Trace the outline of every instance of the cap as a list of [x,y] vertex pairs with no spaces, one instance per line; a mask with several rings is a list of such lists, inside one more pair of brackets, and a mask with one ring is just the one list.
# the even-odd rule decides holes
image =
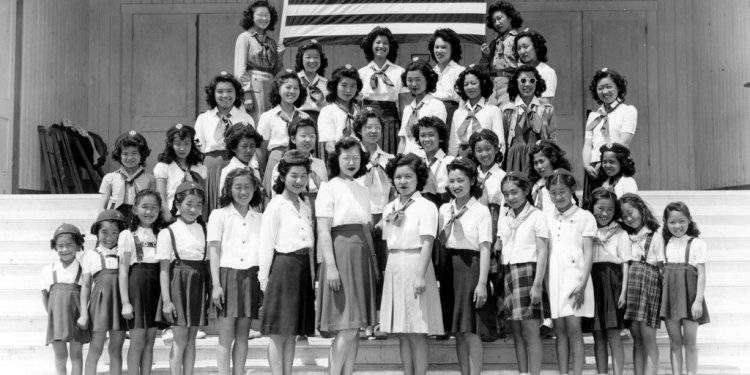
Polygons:
[[96,223],[104,221],[118,221],[125,222],[125,218],[123,214],[119,211],[114,209],[109,209],[104,211],[103,211],[97,216]]
[[195,135],[195,131],[193,127],[179,123],[168,129],[166,134],[167,140],[177,133],[182,130],[188,131],[191,135]]
[[630,152],[629,148],[622,144],[618,143],[609,143],[605,144],[600,147],[600,151],[603,155],[603,153],[609,151],[613,152],[617,154],[622,154],[626,157],[630,156]]
[[67,223],[62,223],[61,225],[56,228],[53,235],[53,239],[60,235],[65,234],[71,234],[78,237],[79,236],[83,237],[79,229],[74,225]]
[[205,191],[202,185],[199,184],[193,181],[186,181],[184,182],[183,182],[177,187],[175,191],[175,195],[177,195],[181,193],[186,191],[195,189],[200,191],[203,192]]

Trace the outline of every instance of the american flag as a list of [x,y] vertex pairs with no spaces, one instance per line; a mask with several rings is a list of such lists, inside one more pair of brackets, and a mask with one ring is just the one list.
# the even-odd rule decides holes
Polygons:
[[464,41],[480,44],[484,42],[486,1],[472,0],[290,0],[284,0],[281,22],[281,39],[285,45],[293,46],[312,39],[329,44],[350,44],[357,43],[376,26],[388,27],[400,42],[414,42],[426,40],[437,28],[450,28],[457,32]]

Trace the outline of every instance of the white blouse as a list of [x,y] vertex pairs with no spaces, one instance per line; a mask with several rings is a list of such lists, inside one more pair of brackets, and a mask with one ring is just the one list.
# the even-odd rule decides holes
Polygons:
[[174,223],[169,226],[172,230],[174,234],[176,248],[173,248],[170,234],[168,228],[162,229],[158,234],[156,251],[158,259],[172,261],[177,259],[175,251],[181,260],[198,261],[208,259],[208,254],[206,254],[206,242],[203,228],[196,221],[191,224],[187,224],[179,218]]
[[259,281],[267,281],[273,258],[274,252],[289,253],[306,248],[312,248],[314,244],[314,236],[312,226],[312,211],[310,205],[298,198],[299,210],[295,208],[294,204],[282,195],[278,195],[270,201],[263,214],[260,231],[259,254]]
[[420,236],[430,236],[435,237],[437,232],[439,217],[438,210],[433,203],[422,197],[419,192],[415,192],[412,196],[413,203],[405,210],[401,224],[397,226],[393,223],[388,223],[386,219],[390,213],[399,210],[403,207],[399,197],[386,205],[383,211],[383,237],[387,242],[388,250],[401,250],[421,248],[422,244]]
[[443,101],[451,101],[460,102],[461,100],[459,95],[455,90],[455,85],[459,76],[466,68],[451,60],[443,70],[441,71],[438,65],[434,65],[433,69],[438,75],[438,80],[436,90],[432,95],[437,99]]
[[83,255],[81,261],[81,265],[83,269],[83,273],[93,275],[102,270],[102,264],[101,257],[104,256],[104,265],[106,269],[119,269],[119,261],[117,256],[118,252],[117,248],[109,249],[99,246],[92,250],[86,250]]
[[[196,120],[195,125],[195,129],[196,133],[195,138],[196,142],[202,153],[206,153],[219,150],[225,150],[224,138],[223,134],[218,139],[214,136],[219,122],[221,119],[218,113],[218,108],[214,108],[201,113]],[[240,109],[233,106],[229,113],[230,115],[229,119],[232,124],[243,123],[254,126],[255,124],[252,118],[244,109]]]
[[118,240],[118,254],[121,258],[126,253],[130,253],[130,265],[138,263],[136,246],[134,236],[135,234],[141,243],[142,247],[142,258],[141,263],[158,263],[160,258],[157,258],[156,250],[157,238],[152,229],[139,226],[134,233],[129,230],[125,230],[120,232]]
[[[492,217],[488,207],[479,203],[473,196],[466,204],[467,210],[453,225],[452,229],[446,240],[445,247],[453,249],[469,250],[480,251],[480,245],[483,243],[491,244],[493,239],[492,230]],[[447,223],[451,217],[451,208],[456,214],[461,211],[456,207],[454,198],[450,202],[442,205],[439,210],[439,228],[441,231],[446,229]],[[457,229],[460,221],[460,230]]]
[[363,83],[363,88],[360,94],[366,99],[376,101],[389,101],[398,103],[399,93],[403,92],[407,92],[402,83],[401,77],[405,69],[388,61],[385,61],[384,68],[387,66],[385,74],[393,84],[393,86],[386,85],[380,78],[376,89],[374,91],[370,84],[371,77],[378,69],[374,61],[373,61],[358,70],[359,75]]
[[[75,281],[81,266],[78,260],[73,260],[67,267],[63,267],[62,263],[58,260],[51,264],[45,265],[40,273],[40,284],[41,290],[45,290],[49,291],[54,282],[53,274],[56,270],[57,280],[58,283],[73,284]],[[78,285],[82,285],[83,281],[83,277],[79,277]]]
[[476,107],[480,108],[475,116],[482,129],[490,129],[496,134],[499,140],[500,150],[498,151],[504,153],[505,143],[503,124],[502,111],[499,107],[489,103],[482,97],[474,107],[468,101],[459,106],[454,113],[450,132],[449,149],[448,153],[456,156],[461,144],[468,144],[471,133],[471,129],[466,130],[468,134],[458,134],[458,130],[468,116]]
[[416,142],[411,131],[408,127],[409,121],[413,113],[416,111],[418,119],[421,119],[428,116],[434,116],[439,118],[445,123],[448,114],[442,101],[435,99],[431,94],[426,94],[420,103],[418,103],[414,100],[408,105],[404,109],[401,122],[401,126],[397,136],[404,137],[406,146],[403,153],[407,153],[411,152],[419,155],[421,149]]
[[354,180],[335,177],[329,181],[323,183],[318,192],[315,203],[316,216],[319,218],[332,218],[332,227],[348,224],[366,224],[371,222],[369,195],[368,189]]
[[221,241],[219,267],[238,269],[247,269],[259,265],[258,246],[262,214],[250,209],[244,218],[232,203],[225,207],[215,209],[211,212],[207,227],[207,242]]
[[[681,237],[671,237],[667,244],[665,252],[667,262],[672,263],[685,263],[685,254],[687,247],[687,242],[692,237],[688,235],[684,235]],[[691,245],[688,263],[691,265],[696,266],[699,264],[705,264],[707,260],[707,245],[704,240],[697,238],[693,238]]]
[[536,241],[538,237],[546,239],[550,236],[545,216],[540,210],[527,203],[519,215],[515,216],[515,211],[511,209],[507,210],[506,215],[501,215],[498,221],[498,230],[497,234],[502,242],[502,264],[518,264],[538,261],[537,245]]
[[[160,162],[155,165],[153,172],[155,179],[165,179],[166,181],[167,203],[166,201],[167,207],[171,208],[173,201],[175,192],[178,186],[183,182],[186,172],[177,164],[179,163],[173,161],[173,162],[167,165],[167,164]],[[207,177],[207,169],[204,165],[200,164],[198,165],[191,165],[190,170],[197,173],[199,175],[205,180]]]
[[[633,106],[620,102],[608,115],[608,129],[602,132],[603,122],[599,122],[592,130],[585,130],[585,139],[590,140],[592,145],[591,154],[591,160],[583,162],[589,163],[594,162],[599,162],[601,156],[599,148],[606,143],[623,143],[623,136],[625,133],[634,135],[637,127],[638,114],[637,109]],[[586,124],[586,128],[599,118],[599,111],[594,111],[589,114]]]

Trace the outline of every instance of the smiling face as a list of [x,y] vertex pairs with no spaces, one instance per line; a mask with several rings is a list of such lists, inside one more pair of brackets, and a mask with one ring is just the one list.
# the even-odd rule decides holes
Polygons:
[[473,149],[474,155],[481,165],[481,166],[486,168],[490,167],[495,163],[497,151],[496,147],[487,140],[481,140],[475,144]]
[[611,77],[604,77],[597,82],[596,90],[598,97],[602,102],[606,104],[610,104],[614,102],[618,97],[619,93],[617,86]]
[[285,177],[284,182],[285,186],[285,190],[295,195],[297,195],[305,191],[308,183],[308,172],[304,166],[292,166],[289,170]]
[[526,197],[528,194],[528,192],[521,188],[517,182],[513,181],[507,181],[502,184],[501,189],[505,202],[509,207],[513,209],[517,212],[521,210],[525,205],[527,201]]
[[473,74],[467,74],[464,79],[463,89],[466,96],[471,100],[478,100],[481,96],[481,84],[479,78]]
[[248,206],[253,196],[255,190],[255,186],[250,176],[246,175],[242,175],[234,178],[231,184],[231,192],[233,201],[237,204],[243,207]]
[[279,93],[282,102],[291,105],[299,98],[300,92],[300,86],[298,80],[291,78],[287,78],[279,87]]
[[320,67],[321,61],[321,57],[319,51],[316,49],[309,49],[304,51],[302,57],[303,67],[306,73],[311,74],[316,73]]
[[201,216],[203,207],[203,199],[201,196],[193,194],[188,194],[183,201],[179,204],[178,208],[181,216],[186,222],[191,223],[197,220]]
[[409,166],[400,166],[394,171],[393,183],[398,193],[403,196],[407,196],[415,192],[417,187],[417,176],[413,169]]
[[315,128],[311,126],[304,126],[297,128],[297,132],[291,140],[296,146],[296,148],[302,152],[309,154],[315,146],[317,141],[317,137],[315,132]]
[[358,146],[355,145],[347,149],[342,149],[340,155],[338,156],[338,160],[340,172],[340,177],[345,178],[352,178],[359,171],[361,160],[360,150]]
[[553,171],[553,167],[550,160],[541,152],[537,152],[537,153],[533,155],[533,166],[535,170],[541,177],[545,178],[551,175]]
[[154,196],[146,195],[141,197],[137,204],[135,208],[135,213],[138,218],[139,222],[139,226],[148,228],[157,220],[160,208],[159,204],[157,200]]
[[641,214],[637,207],[629,203],[623,203],[621,209],[622,207],[622,220],[624,224],[631,228],[636,230],[640,230],[643,225],[643,219]]
[[497,32],[502,35],[506,33],[511,30],[511,20],[506,14],[501,11],[496,11],[492,16],[494,23],[494,27]]
[[253,24],[255,28],[262,31],[267,29],[270,25],[271,18],[271,14],[269,8],[265,7],[258,7],[254,9],[253,16]]
[[448,182],[447,187],[456,199],[461,199],[466,197],[470,194],[471,186],[473,180],[468,177],[466,173],[462,170],[458,169],[454,169],[449,171],[448,176]]
[[562,183],[558,183],[550,186],[549,192],[551,200],[559,212],[565,212],[573,205],[572,200],[572,196],[573,192],[569,187]]
[[173,136],[172,143],[172,147],[178,160],[183,161],[189,156],[192,146],[192,139],[188,138],[180,138],[178,134]]
[[675,210],[670,210],[667,219],[667,227],[671,234],[675,237],[680,237],[684,236],[687,232],[689,228],[691,221],[683,212]]
[[337,96],[339,100],[344,103],[349,103],[355,96],[357,92],[357,84],[355,80],[351,78],[346,77],[342,77],[337,86]]
[[55,250],[57,251],[59,258],[62,263],[69,263],[75,260],[76,254],[79,249],[78,245],[75,242],[73,235],[67,233],[58,235],[55,239]]
[[406,84],[412,96],[417,97],[425,94],[427,83],[425,78],[421,71],[417,70],[411,70],[406,73]]
[[362,137],[362,141],[367,144],[377,144],[380,140],[382,136],[382,126],[378,118],[371,117],[367,119],[367,121],[362,128],[361,132]]
[[614,218],[615,212],[615,203],[610,199],[600,199],[593,205],[593,213],[599,227],[603,227],[609,225]]
[[375,38],[373,43],[372,50],[375,58],[379,58],[386,59],[388,54],[390,50],[389,39],[385,36],[380,35]]
[[440,145],[439,133],[436,128],[430,127],[419,127],[419,142],[425,152],[436,152]]
[[452,49],[451,44],[447,41],[441,38],[436,38],[433,49],[433,53],[438,64],[444,64],[450,62],[452,53]]
[[607,151],[602,154],[601,159],[602,169],[608,177],[612,177],[618,175],[621,169],[621,165],[614,152],[610,151]]
[[223,81],[217,84],[215,91],[215,100],[219,109],[223,110],[228,111],[233,107],[236,96],[236,92],[232,83]]
[[111,249],[117,245],[119,235],[120,231],[118,226],[115,222],[109,221],[104,221],[99,224],[99,229],[97,233],[97,237],[99,244],[107,249]]
[[530,37],[525,36],[517,41],[517,52],[521,61],[525,64],[532,64],[537,62],[537,55],[536,50]]
[[141,155],[138,147],[132,146],[126,146],[121,149],[120,158],[120,162],[125,169],[131,171],[135,170],[140,166],[141,160]]
[[248,164],[253,157],[257,147],[253,139],[245,138],[241,138],[237,145],[232,151],[239,160],[244,164]]
[[533,72],[524,71],[519,74],[517,81],[519,92],[522,99],[529,100],[533,98],[536,90],[537,81],[535,76]]

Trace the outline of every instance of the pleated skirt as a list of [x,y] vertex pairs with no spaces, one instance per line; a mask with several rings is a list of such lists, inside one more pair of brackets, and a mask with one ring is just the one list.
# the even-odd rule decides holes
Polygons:
[[129,294],[130,300],[133,310],[133,319],[126,321],[128,329],[164,328],[167,325],[156,321],[157,316],[161,316],[161,311],[159,307],[161,292],[159,277],[160,267],[159,263],[138,263],[131,265],[129,273]]
[[475,308],[474,292],[479,280],[479,267],[480,259],[478,251],[449,249],[450,257],[447,262],[445,272],[449,283],[441,287],[451,288],[453,293],[453,301],[442,301],[442,311],[445,331],[455,333],[467,333],[478,334],[484,337],[497,337],[497,324],[496,320],[497,312],[496,304],[492,295],[489,280],[486,285],[487,295],[487,300],[481,308]]
[[595,311],[594,320],[594,330],[599,330],[616,329],[620,330],[624,328],[624,316],[625,310],[618,307],[618,302],[622,289],[622,282],[623,278],[622,265],[613,263],[602,262],[592,264],[591,275],[594,292]]
[[80,285],[76,284],[68,284],[58,283],[53,285],[50,289],[47,309],[48,315],[46,343],[49,344],[53,342],[71,342],[88,343],[90,340],[90,331],[79,328],[76,322],[80,316]]
[[98,272],[94,278],[94,280],[88,307],[91,324],[90,328],[92,332],[104,332],[112,330],[119,331],[123,331],[127,329],[127,325],[125,320],[122,315],[122,306],[118,280],[119,274],[119,270],[115,269],[105,269]]
[[631,262],[629,269],[626,296],[626,308],[624,318],[627,323],[634,321],[646,323],[647,326],[658,329],[660,326],[660,316],[659,318],[662,289],[661,280],[658,269],[655,265],[639,262]]
[[315,331],[315,296],[311,276],[309,254],[289,254],[276,252],[274,256],[269,275],[269,280],[264,294],[263,307],[260,314],[261,320],[260,332],[264,335],[300,335],[313,336]]
[[677,263],[667,263],[665,267],[662,285],[662,294],[660,312],[660,318],[670,320],[686,320],[696,322],[702,325],[710,322],[710,319],[705,299],[702,302],[702,307],[703,313],[699,318],[695,319],[692,314],[692,306],[695,300],[697,292],[698,272],[695,266],[687,264]]
[[[172,325],[189,327],[196,326],[206,326],[210,294],[210,280],[208,268],[208,262],[182,260],[173,262],[171,267],[170,290],[171,299],[175,308],[176,318],[162,314],[157,317],[157,321],[163,322],[165,321]],[[159,304],[159,311],[162,311],[162,300]]]
[[515,264],[504,265],[503,280],[504,278],[504,314],[506,319],[511,320],[543,320],[551,317],[549,303],[549,297],[544,285],[542,289],[542,302],[538,304],[532,304],[530,294],[536,275],[536,263],[532,262]]
[[247,269],[239,269],[220,267],[219,273],[220,283],[224,293],[224,302],[221,309],[212,303],[211,304],[209,316],[213,318],[245,318],[258,319],[258,313],[260,305],[260,285],[258,279],[258,266]]

